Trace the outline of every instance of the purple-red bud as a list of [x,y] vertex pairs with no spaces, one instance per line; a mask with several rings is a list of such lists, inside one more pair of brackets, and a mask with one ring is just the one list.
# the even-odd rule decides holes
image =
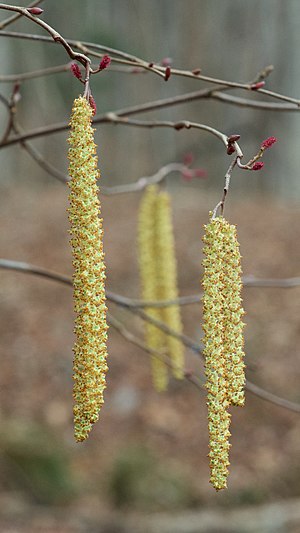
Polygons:
[[201,73],[201,69],[199,68],[195,68],[197,69],[192,70],[192,73],[195,75],[199,75]]
[[107,68],[110,64],[111,63],[111,59],[108,55],[104,55],[99,65],[99,70],[103,70]]
[[167,67],[171,65],[173,61],[172,58],[168,57],[166,57],[161,60],[161,65],[165,67]]
[[80,80],[82,79],[82,75],[79,67],[77,63],[71,63],[70,68],[73,74],[76,78]]
[[96,114],[97,110],[96,103],[92,95],[90,95],[89,98],[89,103],[91,107],[93,112],[93,117]]
[[261,148],[264,149],[270,148],[273,144],[277,142],[277,138],[273,136],[272,136],[263,141],[261,145]]
[[185,154],[184,153],[183,161],[186,166],[190,166],[193,162],[194,161],[194,157],[193,153],[189,152]]
[[232,155],[236,150],[233,144],[229,144],[227,149],[227,153],[228,155]]
[[256,83],[255,83],[250,86],[250,89],[253,90],[257,90],[263,88],[265,85],[265,81],[261,81]]
[[257,162],[253,164],[252,169],[252,170],[256,171],[260,170],[264,167],[264,163],[262,162]]
[[181,174],[184,181],[188,181],[189,182],[193,180],[195,178],[206,178],[207,176],[207,172],[205,169],[199,168],[192,169],[184,168]]
[[42,14],[44,10],[38,7],[28,7],[27,10],[30,14],[34,15],[38,15]]
[[233,143],[239,140],[240,139],[240,135],[238,134],[233,134],[235,135],[230,135],[228,138],[228,143]]
[[165,70],[165,81],[168,81],[169,77],[170,79],[171,74],[171,70],[170,66],[167,66]]
[[206,178],[207,176],[207,171],[205,169],[199,168],[195,168],[194,171],[194,177],[199,178]]

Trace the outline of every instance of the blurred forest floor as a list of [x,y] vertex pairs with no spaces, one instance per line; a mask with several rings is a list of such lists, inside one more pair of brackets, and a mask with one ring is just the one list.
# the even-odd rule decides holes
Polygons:
[[[109,372],[104,408],[86,444],[74,444],[72,432],[72,365],[73,325],[72,292],[69,287],[36,277],[15,272],[1,271],[0,286],[1,323],[0,431],[0,530],[4,532],[28,532],[67,533],[82,531],[122,532],[122,516],[150,517],[154,513],[178,513],[201,509],[223,514],[242,505],[253,506],[300,498],[300,415],[268,403],[248,393],[245,409],[232,409],[231,468],[228,490],[216,494],[209,484],[208,449],[205,396],[187,382],[171,381],[168,393],[158,395],[152,388],[148,357],[109,328]],[[300,403],[299,324],[300,309],[299,289],[245,288],[243,294],[246,313],[246,349],[247,377],[261,387]],[[0,198],[0,220],[2,231],[1,254],[4,258],[30,262],[71,276],[71,256],[68,243],[67,189],[50,182],[42,185],[3,186]],[[300,210],[264,197],[232,200],[229,195],[226,213],[229,222],[237,224],[245,275],[281,278],[299,276],[300,254]],[[136,251],[136,218],[140,194],[102,198],[107,270],[107,288],[126,296],[139,297],[139,288]],[[173,190],[180,291],[182,295],[198,293],[200,289],[203,224],[207,222],[208,212],[218,201],[219,195],[209,196],[191,183]],[[183,308],[184,331],[198,342],[201,338],[201,306],[197,304]],[[142,323],[126,311],[109,304],[110,311],[138,335],[142,335]],[[203,377],[203,363],[195,355],[188,353],[186,367]],[[258,527],[257,531],[298,532],[290,526],[283,525],[281,529]],[[276,513],[269,512],[269,521],[278,520]],[[169,531],[160,524],[159,532]]]

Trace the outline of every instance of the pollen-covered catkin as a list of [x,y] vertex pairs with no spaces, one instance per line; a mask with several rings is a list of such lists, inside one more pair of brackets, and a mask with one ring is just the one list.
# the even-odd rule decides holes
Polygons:
[[244,390],[245,382],[244,343],[243,330],[245,326],[242,320],[244,313],[242,306],[241,290],[242,286],[241,277],[241,260],[236,233],[236,227],[224,221],[224,291],[224,348],[226,371],[227,393],[228,400],[232,406],[243,406],[245,401],[245,394]]
[[[169,194],[165,191],[160,191],[157,197],[156,226],[157,271],[157,298],[163,300],[173,300],[178,298],[177,277],[177,266],[175,252],[175,247],[170,200]],[[167,349],[167,353],[172,362],[172,372],[175,378],[179,379],[183,379],[184,358],[184,351],[182,342],[178,339],[170,335],[166,335],[165,341]],[[164,323],[175,332],[181,334],[182,332],[182,324],[179,304],[175,304],[161,308],[161,318]]]
[[241,306],[241,274],[240,259],[235,226],[231,226],[222,216],[212,220],[205,228],[205,235],[203,239],[205,245],[203,250],[205,257],[203,261],[204,271],[203,285],[204,291],[203,301],[204,333],[204,345],[205,369],[207,380],[206,385],[208,392],[207,400],[210,447],[211,484],[218,490],[226,488],[229,462],[230,415],[227,411],[230,405],[244,405],[244,388],[243,337],[242,333],[244,325],[241,319],[244,312]]
[[[143,196],[139,213],[138,230],[138,239],[139,261],[142,290],[142,299],[147,300],[172,300],[178,298],[177,281],[177,272],[170,200],[168,193],[164,191],[160,192],[158,185],[149,185]],[[153,324],[146,324],[146,341],[148,346],[158,351],[163,351],[169,358],[172,365],[172,374],[178,379],[183,379],[184,355],[182,343],[177,339],[163,332]],[[180,309],[178,305],[165,307],[157,307],[147,308],[148,315],[164,323],[178,334],[182,333],[182,326],[180,314]],[[168,379],[168,369],[166,363],[154,356],[152,356],[152,368],[153,382],[156,390],[161,391],[167,389]]]
[[96,146],[94,140],[94,130],[91,124],[92,110],[86,99],[80,96],[74,102],[70,123],[69,150],[69,172],[71,179],[69,183],[70,190],[68,211],[71,228],[70,230],[74,272],[73,276],[75,321],[75,335],[73,375],[74,383],[73,391],[74,401],[74,434],[77,442],[87,439],[92,426],[99,419],[99,411],[103,403],[103,392],[106,386],[105,375],[107,371],[106,359],[107,355],[107,331],[105,293],[105,266],[104,262],[102,221],[99,217],[100,209],[97,181],[100,175],[97,165]]
[[[144,300],[153,301],[157,299],[157,253],[156,230],[155,226],[158,188],[155,184],[147,187],[142,199],[139,212],[138,227],[138,247],[142,297]],[[168,383],[168,370],[164,361],[153,355],[151,359],[153,385],[158,392],[166,390]],[[162,331],[154,325],[146,322],[145,325],[145,338],[147,346],[155,350],[160,351],[164,349],[164,335]],[[157,320],[161,320],[161,312],[160,308],[153,307],[146,309],[147,313],[153,318]]]

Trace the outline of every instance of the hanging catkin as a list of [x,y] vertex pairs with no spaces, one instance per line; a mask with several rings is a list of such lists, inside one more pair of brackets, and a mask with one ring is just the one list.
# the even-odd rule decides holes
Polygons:
[[224,218],[219,217],[212,220],[205,228],[205,235],[203,239],[205,244],[203,252],[206,257],[203,262],[204,270],[203,286],[204,290],[203,302],[204,330],[204,348],[207,395],[208,417],[208,423],[210,446],[209,456],[210,460],[211,476],[210,481],[217,490],[226,488],[229,462],[230,415],[227,410],[230,405],[244,405],[244,387],[243,338],[242,333],[243,325],[241,318],[244,313],[241,304],[240,258],[235,227],[230,225]]
[[[139,212],[138,229],[138,248],[142,295],[143,300],[153,301],[157,299],[157,253],[156,226],[155,222],[156,218],[157,198],[158,188],[154,185],[147,187],[142,199]],[[162,391],[166,390],[168,382],[168,371],[165,362],[157,357],[152,356],[151,360],[152,368],[152,377],[154,386],[157,391]],[[153,324],[145,322],[145,340],[149,348],[159,351],[164,350],[164,335],[162,331]],[[151,307],[146,309],[147,313],[153,318],[157,320],[161,320],[161,312],[160,308]]]
[[74,295],[74,308],[76,315],[74,332],[76,336],[73,371],[74,386],[73,390],[74,402],[74,433],[76,441],[82,441],[87,438],[92,426],[99,418],[99,411],[103,403],[103,392],[106,386],[105,377],[107,370],[106,358],[107,354],[106,344],[107,340],[106,306],[105,301],[105,269],[102,239],[103,238],[102,221],[99,217],[100,209],[97,181],[100,175],[97,165],[96,146],[94,140],[94,131],[91,125],[92,110],[86,99],[80,96],[74,102],[70,123],[71,129],[69,139],[69,171],[70,177],[69,214],[74,273],[73,277]]
[[[177,277],[177,270],[171,208],[169,194],[165,191],[160,191],[157,197],[156,226],[157,267],[157,299],[166,300],[173,300],[178,298]],[[183,344],[178,338],[166,334],[165,339],[168,354],[172,362],[172,372],[175,378],[179,379],[183,379],[184,356]],[[170,328],[177,333],[182,333],[182,326],[180,309],[179,305],[171,305],[161,308],[161,320]]]
[[[139,215],[138,230],[138,238],[139,260],[142,291],[142,299],[147,300],[169,300],[177,298],[178,294],[177,285],[177,273],[169,194],[165,192],[160,192],[157,185],[149,185],[146,190],[142,199]],[[168,335],[152,324],[146,324],[146,342],[148,346],[158,351],[162,351],[171,359],[173,375],[178,379],[183,378],[183,371],[184,357],[182,344],[179,340]],[[148,314],[154,318],[163,322],[177,333],[182,333],[182,327],[179,306],[173,305],[169,307],[147,308]],[[156,389],[160,391],[166,390],[168,382],[168,369],[164,362],[153,356],[152,363],[153,382]]]

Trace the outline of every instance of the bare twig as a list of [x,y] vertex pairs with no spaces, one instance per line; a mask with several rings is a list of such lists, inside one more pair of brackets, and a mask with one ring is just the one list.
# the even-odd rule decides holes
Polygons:
[[227,94],[218,90],[213,90],[210,95],[210,98],[218,100],[222,102],[237,106],[263,110],[270,111],[279,111],[283,112],[292,111],[300,111],[299,106],[294,103],[292,104],[280,104],[262,101],[252,100]]
[[[34,161],[44,170],[49,174],[59,181],[63,183],[67,183],[70,179],[70,177],[62,172],[47,161],[45,159],[42,155],[30,142],[26,141],[21,141],[20,144],[27,152]],[[21,134],[22,130],[15,120],[14,120],[12,128],[16,134]]]
[[225,134],[214,128],[207,125],[185,120],[175,121],[177,122],[157,120],[150,121],[132,120],[134,119],[123,118],[115,113],[111,112],[106,114],[106,117],[109,118],[110,122],[120,124],[131,126],[147,128],[154,128],[165,127],[172,128],[178,131],[184,129],[199,129],[210,133],[215,136],[222,141],[226,148],[227,146],[228,138]]
[[[202,90],[173,97],[167,98],[125,108],[111,112],[96,116],[93,120],[93,124],[106,123],[115,123],[115,117],[125,117],[168,107],[204,98],[208,98],[211,92],[211,89],[204,89]],[[1,148],[15,144],[21,141],[39,137],[64,131],[69,129],[69,125],[68,122],[63,122],[44,127],[41,127],[31,131],[23,135],[19,135],[11,139],[8,139],[5,144],[1,145],[0,148]]]
[[32,79],[46,76],[64,72],[70,72],[70,63],[42,69],[34,71],[16,74],[8,75],[0,75],[0,83],[21,82]]
[[[13,11],[17,13],[21,16],[23,16],[29,19],[36,24],[40,26],[47,31],[50,35],[53,42],[59,42],[65,49],[71,59],[79,62],[86,67],[90,63],[90,59],[82,53],[75,52],[67,41],[54,29],[48,24],[36,16],[32,15],[27,9],[19,6],[14,6],[0,3],[0,9],[9,11]],[[4,35],[1,31],[0,35]]]
[[[144,68],[164,77],[165,73],[165,67],[151,63],[135,56],[112,48],[95,43],[83,42],[68,39],[67,43],[75,48],[87,51],[90,55],[93,49],[112,54],[128,60],[128,64],[132,64],[142,68]],[[248,91],[252,89],[253,81],[249,83],[239,83],[194,73],[193,71],[189,71],[172,68],[172,75],[176,75],[188,77],[219,85],[222,85],[222,89],[224,88],[243,89]],[[1,32],[0,35],[18,38],[43,41],[46,42],[52,42],[49,37],[23,33],[19,32]],[[273,98],[286,101],[295,104],[298,108],[300,105],[300,100],[290,97],[265,89],[261,88],[254,92],[265,94]],[[266,78],[272,70],[272,67],[266,67],[265,72],[264,70],[259,73],[259,76],[261,80]],[[112,57],[112,60],[117,59]]]
[[[122,297],[124,305],[130,307],[145,308],[154,307],[158,308],[176,305],[184,306],[187,305],[199,304],[202,300],[203,293],[199,293],[186,296],[182,296],[171,300],[144,300]],[[269,278],[257,278],[253,276],[244,276],[242,280],[244,288],[275,288],[284,289],[300,287],[300,277],[279,279]]]
[[[20,18],[21,18],[22,14],[18,13],[19,14],[13,15],[11,16],[6,19],[0,23],[0,30],[2,30],[6,27]],[[34,1],[30,3],[28,7],[34,7],[40,4],[43,0],[34,0]]]
[[188,168],[185,165],[180,163],[171,163],[159,169],[158,172],[151,176],[139,178],[136,182],[131,183],[122,185],[113,186],[109,187],[101,186],[101,192],[106,195],[113,195],[127,193],[137,192],[141,191],[146,187],[151,184],[157,184],[164,180],[170,173],[175,172],[182,172]]
[[[107,292],[107,299],[128,309],[135,314],[137,314],[147,321],[155,325],[169,335],[179,338],[184,345],[198,355],[202,355],[202,347],[187,336],[178,334],[163,323],[154,319],[142,310],[134,309],[126,304],[126,298],[120,297],[112,292]],[[18,271],[39,276],[72,286],[72,279],[67,276],[49,271],[43,268],[26,263],[15,261],[0,259],[0,268],[5,269]],[[246,389],[257,396],[271,403],[295,412],[300,413],[300,404],[292,402],[271,393],[252,383],[247,380]]]
[[[107,316],[109,324],[115,329],[127,340],[131,343],[137,346],[150,355],[156,357],[165,363],[170,369],[175,369],[174,364],[169,357],[162,353],[149,347],[140,339],[135,335],[130,332],[125,326],[125,325],[115,318],[112,314],[108,312]],[[190,382],[195,386],[203,393],[204,389],[199,377],[193,376],[190,371],[185,370],[183,373],[186,380]]]

